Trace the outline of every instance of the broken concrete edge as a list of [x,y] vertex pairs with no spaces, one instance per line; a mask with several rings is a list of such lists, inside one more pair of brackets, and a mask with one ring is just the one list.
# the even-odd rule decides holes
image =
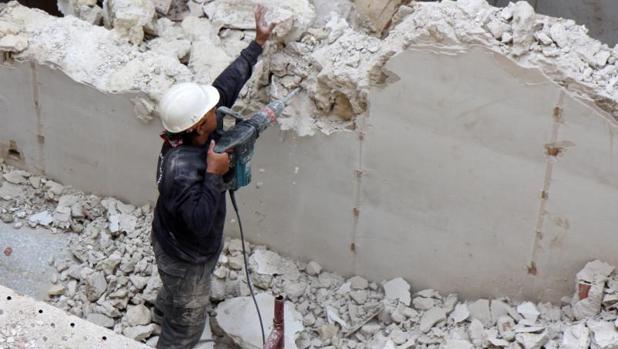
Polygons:
[[98,348],[104,347],[115,348],[150,348],[150,347],[87,321],[66,313],[59,309],[50,305],[19,294],[10,289],[0,285],[0,345],[6,344],[10,347],[36,347],[40,348],[51,347]]
[[[369,87],[385,84],[383,67],[391,58],[411,45],[420,43],[466,48],[473,44],[485,46],[513,59],[522,66],[537,67],[562,86],[614,116],[618,115],[615,61],[618,53],[586,35],[586,29],[571,21],[539,15],[522,2],[500,9],[490,6],[484,0],[461,0],[457,2],[421,3],[401,6],[388,36],[381,40],[353,28],[335,13],[325,28],[311,28],[309,20],[299,41],[290,42],[282,49],[273,43],[262,59],[267,63],[259,68],[243,95],[243,106],[256,108],[255,99],[267,100],[274,90],[285,92],[299,85],[305,88],[304,102],[293,105],[288,112],[292,120],[282,121],[282,129],[292,129],[301,135],[312,135],[316,129],[328,133],[350,129],[349,122],[367,110]],[[141,92],[149,97],[136,99],[136,115],[146,121],[156,114],[156,102],[165,90],[176,82],[194,80],[203,82],[211,79],[233,59],[226,53],[218,62],[199,62],[197,47],[201,45],[209,50],[221,50],[221,46],[240,47],[237,43],[211,35],[203,35],[198,38],[194,35],[163,17],[156,21],[152,30],[166,49],[157,51],[148,45],[157,38],[139,46],[130,44],[122,31],[104,29],[73,17],[55,18],[40,11],[25,8],[12,1],[0,15],[0,31],[16,32],[12,48],[4,48],[18,61],[34,61],[56,67],[75,80],[109,93]],[[178,38],[188,38],[193,44],[189,66],[182,64],[177,56],[166,52],[179,43]],[[188,17],[184,18],[208,32],[217,25],[204,18]],[[268,83],[261,80],[262,71],[267,68],[279,79]],[[324,117],[332,114],[338,115],[329,122]]]

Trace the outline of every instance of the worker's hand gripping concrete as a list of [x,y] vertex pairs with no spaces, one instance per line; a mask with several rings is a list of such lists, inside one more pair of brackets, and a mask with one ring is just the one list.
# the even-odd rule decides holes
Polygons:
[[259,137],[260,133],[273,123],[280,117],[285,107],[290,100],[299,93],[300,89],[298,89],[282,99],[273,101],[246,119],[227,108],[218,108],[218,124],[221,125],[225,122],[223,118],[232,117],[236,124],[228,130],[219,129],[221,136],[213,151],[220,154],[226,153],[230,153],[230,171],[225,177],[226,181],[231,191],[235,191],[240,188],[248,185],[251,181],[251,171],[250,164],[254,151],[255,140]]

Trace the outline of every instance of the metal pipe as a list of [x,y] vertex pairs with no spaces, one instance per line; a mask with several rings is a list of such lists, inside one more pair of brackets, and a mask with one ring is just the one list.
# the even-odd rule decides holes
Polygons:
[[274,311],[273,328],[264,346],[264,349],[283,349],[284,347],[284,297],[280,295],[275,298]]

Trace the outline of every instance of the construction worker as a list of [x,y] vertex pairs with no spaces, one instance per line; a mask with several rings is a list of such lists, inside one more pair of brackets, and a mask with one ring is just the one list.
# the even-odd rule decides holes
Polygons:
[[210,278],[223,246],[223,232],[226,209],[223,175],[228,172],[230,162],[228,154],[218,154],[213,151],[217,124],[215,109],[221,106],[232,107],[242,88],[249,78],[261,52],[275,25],[265,23],[265,8],[258,5],[255,12],[256,26],[256,37],[234,62],[220,74],[210,86],[199,85],[194,83],[181,83],[174,86],[165,94],[160,102],[159,111],[165,131],[162,135],[164,141],[159,158],[157,170],[157,180],[159,195],[154,212],[152,232],[152,243],[162,284],[154,307],[154,319],[162,325],[157,348],[193,348],[199,341],[207,320],[206,309],[209,302]]

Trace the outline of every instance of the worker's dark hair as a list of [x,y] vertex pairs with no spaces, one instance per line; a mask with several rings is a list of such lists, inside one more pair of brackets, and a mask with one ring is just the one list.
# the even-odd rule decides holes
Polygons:
[[190,131],[184,131],[176,133],[168,132],[170,131],[165,131],[164,136],[163,138],[169,143],[174,146],[174,145],[187,144],[192,144],[194,138],[196,134],[196,132]]

